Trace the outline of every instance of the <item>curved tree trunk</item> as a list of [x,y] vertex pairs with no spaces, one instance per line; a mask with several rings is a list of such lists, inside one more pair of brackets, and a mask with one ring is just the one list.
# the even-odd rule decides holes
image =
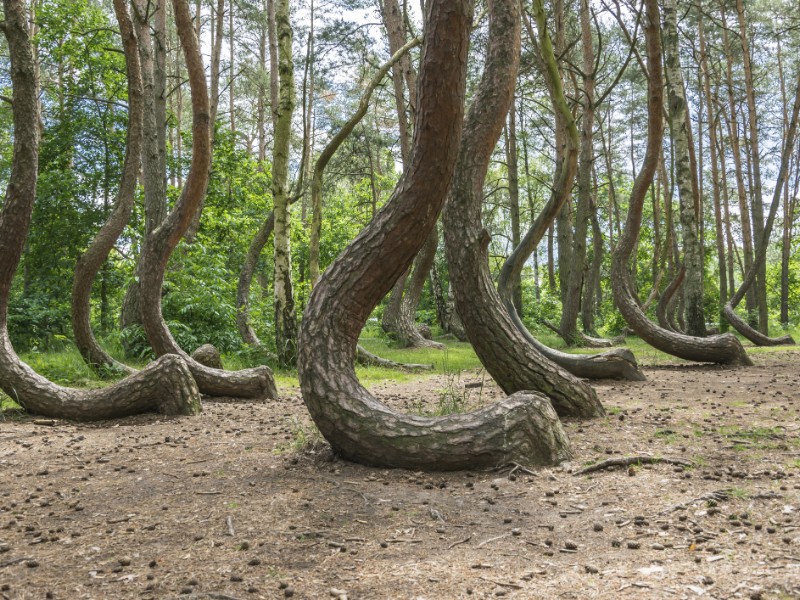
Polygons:
[[677,274],[665,289],[656,305],[656,315],[659,325],[666,330],[679,333],[676,327],[670,320],[669,316],[671,312],[671,308],[674,303],[678,289],[682,286],[686,273],[684,266],[682,264]]
[[[493,81],[485,75],[487,84],[493,92],[487,97],[479,96],[470,111],[449,198],[443,216],[447,256],[450,268],[450,277],[458,312],[462,319],[469,339],[484,366],[505,392],[509,394],[522,390],[537,390],[550,397],[559,415],[589,417],[603,415],[603,409],[592,388],[544,358],[517,329],[503,305],[489,273],[487,250],[490,238],[480,222],[484,180],[495,144],[499,137],[512,98],[514,75],[504,73],[503,78]],[[534,3],[541,18],[540,43],[550,56],[551,79],[559,86],[560,81],[546,28],[541,0]],[[515,68],[518,60],[509,47],[503,60]]]
[[421,297],[425,282],[434,263],[439,240],[437,228],[435,226],[415,260],[410,281],[401,302],[399,318],[396,323],[396,329],[395,333],[401,347],[408,348],[426,348],[445,349],[443,344],[424,338],[416,325],[415,314]]
[[[499,298],[511,321],[525,342],[531,344],[537,351],[575,376],[589,378],[620,378],[644,381],[644,376],[639,370],[631,351],[614,351],[592,356],[568,354],[551,349],[534,339],[517,314],[513,302],[513,283],[520,275],[525,263],[567,201],[577,172],[579,149],[580,144],[578,131],[561,85],[561,79],[546,30],[543,9],[536,15],[540,39],[539,43],[553,105],[567,133],[563,162],[557,166],[553,190],[548,201],[519,245],[515,248],[502,266],[498,281]],[[584,239],[587,229],[582,228]],[[570,338],[567,343],[575,343]],[[581,294],[577,289],[578,300]],[[560,335],[562,330],[555,329]],[[577,284],[580,289],[580,278]]]
[[[390,201],[324,273],[312,293],[302,322],[298,368],[304,400],[321,432],[343,457],[372,465],[444,470],[482,467],[513,462],[553,464],[570,457],[569,443],[547,398],[535,394],[517,395],[473,413],[435,418],[398,414],[376,400],[356,379],[353,364],[358,335],[373,308],[406,270],[430,233],[446,197],[456,161],[463,116],[468,38],[472,9],[470,0],[430,0],[427,5],[425,40],[420,73],[419,100],[411,159]],[[508,64],[508,52],[519,49],[509,38],[519,21],[516,0],[494,1],[495,16],[490,27],[490,40],[483,90],[505,89],[492,84],[495,65]]]
[[8,41],[13,91],[14,150],[10,178],[0,216],[0,307],[0,388],[28,411],[54,417],[90,420],[114,418],[155,410],[168,414],[195,414],[201,411],[199,392],[185,363],[180,357],[171,356],[160,359],[142,371],[110,387],[97,390],[78,390],[59,387],[41,376],[19,360],[12,347],[7,329],[8,303],[11,284],[21,256],[30,224],[36,192],[39,134],[38,78],[29,33],[27,14],[23,0],[4,0],[4,32]]
[[73,281],[71,309],[72,324],[76,346],[84,359],[93,369],[132,374],[135,370],[113,359],[99,344],[93,333],[90,319],[92,286],[97,274],[128,222],[133,209],[142,145],[143,94],[141,65],[139,57],[137,40],[125,0],[115,0],[114,6],[121,33],[125,57],[128,85],[128,123],[126,152],[123,167],[123,172],[113,210],[90,246],[77,262]]
[[209,102],[199,45],[193,28],[187,0],[173,0],[176,25],[184,52],[191,90],[193,119],[193,149],[191,166],[181,195],[174,207],[164,220],[146,239],[142,250],[140,295],[143,323],[148,339],[157,355],[178,354],[187,362],[202,392],[211,395],[255,398],[278,397],[271,369],[265,366],[233,373],[207,367],[195,361],[177,345],[161,315],[161,294],[165,270],[169,257],[185,233],[206,191],[211,161],[209,118]]
[[270,213],[250,243],[240,274],[237,287],[236,305],[237,311],[236,320],[237,328],[242,339],[247,344],[253,346],[260,346],[260,341],[255,331],[250,324],[249,307],[249,298],[252,281],[262,252],[274,228],[274,212],[270,210]]
[[735,313],[735,308],[739,304],[762,270],[762,266],[766,263],[766,256],[769,240],[778,208],[781,203],[781,196],[785,181],[788,175],[800,114],[800,71],[798,71],[795,99],[791,121],[784,141],[780,168],[774,191],[772,202],[762,235],[757,246],[753,263],[748,270],[742,283],[730,301],[725,304],[724,312],[733,327],[754,344],[761,346],[787,345],[795,343],[791,335],[787,335],[777,338],[771,338],[751,327]]
[[647,147],[643,165],[635,180],[631,194],[626,224],[612,257],[612,287],[618,308],[630,327],[647,343],[669,354],[689,360],[737,365],[751,365],[752,363],[738,339],[730,333],[701,339],[668,331],[653,324],[641,310],[635,298],[628,269],[630,258],[640,232],[645,197],[657,167],[663,138],[663,77],[659,10],[657,0],[646,0],[645,35],[647,48],[648,88],[648,116]]

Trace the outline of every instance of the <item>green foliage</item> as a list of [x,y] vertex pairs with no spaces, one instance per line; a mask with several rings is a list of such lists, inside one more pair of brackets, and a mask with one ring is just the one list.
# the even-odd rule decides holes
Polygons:
[[67,335],[69,331],[69,295],[75,262],[108,212],[118,183],[125,142],[126,110],[123,103],[127,93],[122,54],[108,50],[119,46],[108,15],[97,3],[89,0],[56,0],[37,6],[38,35],[36,39],[42,74],[42,116],[44,128],[40,153],[40,173],[30,235],[18,276],[24,282],[15,286],[11,304],[14,318],[9,328],[12,338],[19,348],[48,347],[54,335]]

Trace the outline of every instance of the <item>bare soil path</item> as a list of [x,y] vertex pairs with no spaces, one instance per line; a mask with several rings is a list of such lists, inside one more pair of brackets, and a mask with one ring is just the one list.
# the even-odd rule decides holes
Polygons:
[[[737,369],[677,364],[646,368],[646,383],[599,383],[597,390],[610,415],[602,420],[566,423],[576,454],[574,462],[561,468],[531,472],[511,465],[493,472],[421,473],[372,469],[340,461],[316,438],[296,389],[268,404],[208,402],[201,417],[168,419],[154,415],[90,425],[22,419],[0,421],[0,599],[55,598],[206,598],[218,600],[260,598],[676,598],[800,598],[800,351],[784,351],[756,356],[756,367]],[[475,406],[501,394],[479,371],[457,377],[432,376],[411,384],[386,382],[374,390],[390,404],[411,411],[435,411],[453,401]],[[632,456],[665,457],[693,464],[636,464],[579,475],[575,472],[595,462]]]

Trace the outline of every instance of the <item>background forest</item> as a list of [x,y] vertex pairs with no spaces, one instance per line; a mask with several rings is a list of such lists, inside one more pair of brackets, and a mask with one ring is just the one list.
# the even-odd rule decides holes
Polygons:
[[[420,49],[412,47],[387,70],[389,56],[422,32],[419,5],[395,0],[292,2],[289,23],[293,37],[290,55],[277,51],[285,26],[270,0],[197,0],[193,8],[210,89],[214,132],[212,170],[202,213],[169,261],[162,300],[164,316],[179,344],[188,351],[210,342],[242,364],[294,365],[291,329],[277,323],[282,308],[300,319],[313,281],[371,219],[388,198],[403,169],[415,106],[414,76]],[[729,328],[721,311],[757,255],[791,117],[800,36],[795,7],[790,1],[705,0],[677,5],[677,69],[666,73],[682,76],[688,110],[684,120],[692,164],[683,173],[674,135],[666,137],[655,181],[649,192],[632,270],[639,297],[652,319],[696,335]],[[647,120],[646,87],[639,6],[621,0],[590,1],[586,24],[578,0],[557,0],[548,7],[548,21],[569,110],[590,140],[588,154],[581,153],[576,186],[514,284],[514,303],[528,328],[539,335],[556,329],[567,345],[579,345],[588,337],[624,335],[627,325],[615,308],[610,285],[611,258],[626,218],[631,187],[643,155]],[[125,61],[112,4],[97,0],[39,0],[30,7],[41,79],[42,133],[38,187],[32,227],[12,290],[8,327],[13,344],[28,357],[71,346],[71,292],[75,265],[113,209],[123,171],[128,111]],[[513,104],[484,185],[483,222],[491,237],[488,251],[493,278],[549,200],[563,141],[532,14],[524,15],[522,61]],[[796,204],[800,185],[800,153],[794,141],[763,268],[745,297],[747,320],[763,332],[796,326],[800,317]],[[91,325],[114,356],[145,360],[152,355],[141,326],[121,315],[127,290],[134,279],[145,228],[145,195],[140,184],[129,223],[97,275],[92,291]],[[192,156],[191,105],[185,66],[169,6],[163,31],[153,30],[162,43],[163,125],[168,198],[173,203],[181,192]],[[463,333],[454,321],[444,241],[440,240],[431,264],[418,279],[423,286],[415,317],[436,335]],[[275,219],[275,242],[262,240],[263,252],[252,248],[273,208],[275,160],[282,134],[277,118],[280,92],[293,100],[288,142],[285,219]],[[0,124],[0,182],[8,179],[12,151],[11,96],[7,51],[2,41]],[[466,101],[477,86],[487,34],[485,7],[477,6]],[[697,222],[694,238],[681,203],[685,184],[693,195]],[[335,154],[324,152],[362,104],[360,116]],[[369,321],[367,333],[379,333],[391,306],[388,297]],[[290,287],[273,283],[288,268],[274,262],[289,259]],[[327,163],[315,196],[314,171],[322,156]],[[294,89],[277,81],[291,62]],[[241,320],[242,306],[249,310],[250,337]],[[242,274],[248,264],[251,278],[242,292]]]

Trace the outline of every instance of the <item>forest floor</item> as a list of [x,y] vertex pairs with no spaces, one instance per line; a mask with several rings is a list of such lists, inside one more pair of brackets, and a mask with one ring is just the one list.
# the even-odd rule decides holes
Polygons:
[[[201,417],[173,418],[151,415],[94,424],[38,421],[31,417],[0,418],[0,599],[55,598],[205,598],[221,600],[260,598],[594,598],[800,598],[800,350],[755,354],[756,367],[734,369],[663,362],[646,367],[646,383],[600,382],[595,387],[608,412],[607,418],[565,424],[576,456],[569,466],[532,471],[507,466],[492,472],[427,473],[368,468],[337,459],[311,425],[297,388],[284,386],[279,400],[266,403],[207,401]],[[459,406],[472,409],[501,395],[481,370],[372,383],[372,390],[390,405],[410,412],[437,413]],[[692,464],[638,464],[581,475],[576,471],[603,460],[635,456],[688,460]]]

